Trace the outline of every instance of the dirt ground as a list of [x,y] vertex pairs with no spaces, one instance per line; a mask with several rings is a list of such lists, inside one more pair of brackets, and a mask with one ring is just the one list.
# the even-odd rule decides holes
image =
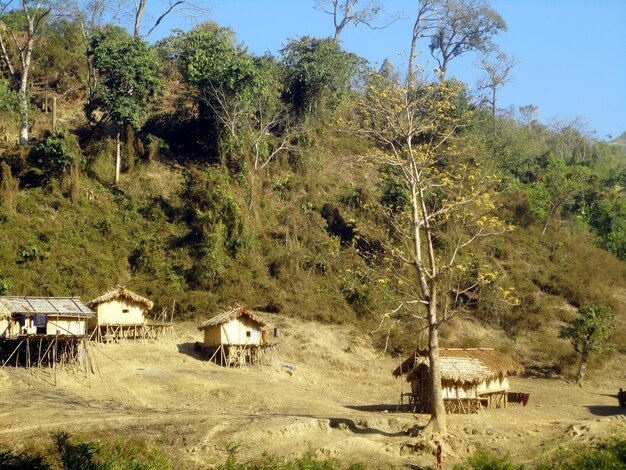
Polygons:
[[[286,459],[295,457],[310,449],[320,456],[336,456],[346,462],[361,461],[369,468],[434,468],[432,449],[433,436],[408,437],[407,430],[427,423],[428,416],[395,412],[401,390],[408,391],[407,385],[391,376],[395,361],[372,350],[364,339],[345,326],[328,326],[282,318],[275,320],[279,327],[279,346],[271,367],[226,370],[199,358],[192,345],[202,337],[193,324],[176,324],[178,339],[175,343],[144,344],[136,343],[97,345],[91,350],[97,373],[89,375],[71,370],[58,371],[56,387],[50,370],[0,369],[0,391],[4,405],[0,409],[0,442],[17,450],[48,443],[52,432],[64,430],[93,440],[117,436],[132,436],[160,448],[177,469],[210,468],[224,461],[228,443],[239,443],[241,461],[257,459],[263,451]],[[617,358],[581,389],[558,378],[512,378],[512,390],[530,392],[529,406],[485,411],[475,415],[448,415],[449,436],[442,440],[447,469],[482,446],[509,455],[517,464],[537,462],[561,446],[589,443],[616,433],[626,433],[626,415],[618,407],[615,395],[619,386],[626,387],[624,358]]]

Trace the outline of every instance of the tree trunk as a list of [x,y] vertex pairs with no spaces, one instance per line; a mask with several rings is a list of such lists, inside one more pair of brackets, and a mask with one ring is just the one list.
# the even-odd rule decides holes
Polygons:
[[119,183],[120,174],[121,160],[121,147],[120,136],[120,132],[119,129],[116,135],[116,152],[115,175],[115,184],[118,185]]
[[[421,177],[420,172],[413,158],[410,163],[410,170],[412,177],[411,185],[413,246],[415,259],[415,267],[419,282],[421,295],[427,306],[427,318],[429,337],[429,360],[430,404],[431,418],[426,428],[428,432],[433,432],[445,435],[447,431],[445,412],[445,408],[442,395],[441,374],[439,356],[437,310],[437,294],[436,263],[431,231],[428,219],[428,211],[425,204],[423,191],[421,187]],[[426,239],[428,263],[430,267],[429,274],[424,264],[424,254],[422,248],[422,229]],[[407,142],[412,155],[410,137]]]
[[28,28],[28,40],[26,46],[26,50],[22,52],[21,58],[22,64],[22,73],[20,78],[19,93],[20,121],[20,132],[19,141],[20,145],[28,145],[29,141],[29,122],[28,99],[27,93],[29,72],[32,59],[32,53],[34,45],[35,25],[34,17],[27,14]]
[[144,11],[146,6],[147,0],[140,0],[137,7],[135,14],[134,29],[134,37],[139,38],[140,36],[141,21],[143,16]]
[[577,376],[576,383],[578,385],[582,387],[582,382],[584,378],[586,372],[587,364],[587,358],[588,360],[587,354],[583,354],[582,356],[581,354],[581,360]]
[[20,88],[19,97],[20,121],[19,139],[19,143],[22,147],[28,145],[29,141],[29,126],[28,99],[25,90],[23,92]]
[[435,303],[431,303],[428,307],[429,339],[429,357],[430,367],[429,371],[430,387],[430,405],[431,417],[426,429],[430,432],[435,432],[443,435],[447,434],[447,429],[445,413],[445,406],[443,401],[439,353],[438,336],[437,313]]

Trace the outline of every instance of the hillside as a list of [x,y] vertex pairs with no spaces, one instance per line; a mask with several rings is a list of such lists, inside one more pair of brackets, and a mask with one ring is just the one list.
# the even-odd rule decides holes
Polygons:
[[[95,172],[81,175],[79,199],[74,203],[55,187],[25,187],[16,194],[16,212],[3,214],[0,256],[3,261],[0,276],[8,292],[14,295],[75,295],[89,301],[117,284],[126,285],[155,301],[155,316],[175,304],[175,316],[180,319],[206,317],[225,305],[241,304],[294,317],[355,325],[356,330],[375,329],[382,315],[394,305],[394,298],[380,281],[381,267],[360,255],[358,244],[342,242],[342,233],[358,229],[362,237],[381,237],[381,231],[351,198],[358,198],[361,205],[372,203],[377,196],[377,175],[367,166],[356,164],[343,148],[311,148],[301,170],[294,172],[288,163],[276,163],[257,196],[262,203],[254,211],[246,207],[239,186],[221,182],[242,212],[247,248],[235,257],[217,251],[208,266],[212,281],[202,286],[193,284],[194,261],[193,226],[186,218],[190,167],[156,161],[140,163],[130,172],[123,174],[118,188],[105,182],[112,177],[111,162],[99,156],[92,164]],[[623,333],[626,280],[625,264],[594,245],[590,234],[565,224],[542,236],[538,226],[517,226],[513,231],[484,242],[475,256],[474,265],[496,272],[496,281],[475,292],[459,316],[505,333],[499,343],[534,365],[572,371],[576,358],[567,343],[557,339],[558,328],[573,314],[574,306],[592,303],[608,304],[616,310],[618,326],[613,341],[617,345],[626,344]],[[414,327],[409,319],[403,326],[389,330],[388,351],[408,350],[415,345]],[[481,340],[445,325],[442,331],[445,346],[481,346]],[[512,305],[500,299],[500,289],[513,287],[520,305]],[[535,331],[551,332],[535,344]],[[332,219],[323,209],[333,207]],[[382,346],[384,330],[376,335]],[[346,142],[326,139],[342,146]]]
[[620,136],[616,137],[608,142],[612,145],[616,145],[621,147],[625,147],[626,145],[626,132],[623,132]]

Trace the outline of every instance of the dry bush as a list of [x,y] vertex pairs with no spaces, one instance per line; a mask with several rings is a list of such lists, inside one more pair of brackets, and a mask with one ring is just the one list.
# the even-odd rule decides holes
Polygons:
[[19,183],[17,179],[12,176],[11,167],[4,161],[0,163],[0,206],[6,211],[11,214],[15,214],[16,210],[16,201],[19,189]]

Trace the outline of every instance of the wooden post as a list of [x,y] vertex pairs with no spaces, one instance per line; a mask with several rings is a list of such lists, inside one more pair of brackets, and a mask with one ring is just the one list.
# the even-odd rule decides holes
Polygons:
[[118,185],[119,183],[120,176],[121,160],[121,147],[120,134],[119,129],[116,135],[116,152],[115,175],[115,184]]
[[57,128],[57,99],[58,98],[54,97],[52,99],[53,103],[52,116],[52,132],[55,132]]
[[57,366],[56,368],[58,350],[57,352],[58,344],[58,329],[55,335],[54,345],[53,354],[53,365],[54,383],[55,387],[57,384],[57,377],[56,372]]

